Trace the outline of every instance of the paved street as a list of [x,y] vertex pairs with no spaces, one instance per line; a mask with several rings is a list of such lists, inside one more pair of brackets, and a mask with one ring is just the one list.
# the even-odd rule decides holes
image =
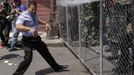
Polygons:
[[[63,65],[67,65],[70,67],[66,70],[61,72],[57,72],[57,73],[52,70],[45,60],[43,60],[43,59],[36,50],[33,51],[34,53],[32,62],[30,66],[27,71],[26,71],[24,75],[90,75],[90,73],[85,69],[86,68],[82,66],[84,65],[81,65],[80,61],[74,57],[74,56],[66,47],[59,45],[61,46],[57,46],[55,43],[55,46],[51,44],[54,43],[54,40],[57,45],[59,41],[60,44],[60,40],[59,39],[53,40],[49,40],[43,39],[48,44],[50,51],[58,63],[62,64]],[[0,73],[1,73],[0,75],[12,75],[13,71],[14,72],[18,65],[23,59],[24,54],[22,48],[21,48],[17,51],[12,52],[8,52],[8,49],[4,48],[5,49],[0,49],[0,56],[3,56],[4,59],[2,60],[0,60]]]

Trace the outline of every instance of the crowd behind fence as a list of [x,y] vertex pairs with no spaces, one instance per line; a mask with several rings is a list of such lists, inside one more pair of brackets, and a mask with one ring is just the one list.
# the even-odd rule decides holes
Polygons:
[[[134,43],[133,39],[134,27],[134,1],[132,0],[90,0],[86,2],[80,3],[78,5],[74,3],[71,4],[71,2],[75,2],[75,0],[57,0],[57,8],[58,22],[60,34],[61,37],[65,42],[71,49],[75,54],[90,70],[93,74],[98,75],[133,75],[134,73],[134,61],[133,63],[134,55],[133,57],[134,51],[133,45]],[[64,2],[68,3],[69,4],[65,4]],[[101,5],[100,1],[101,2],[103,3]],[[103,11],[101,13],[100,9],[101,10]],[[100,35],[101,36],[103,37],[101,39]],[[102,25],[102,29],[101,27],[100,25]]]

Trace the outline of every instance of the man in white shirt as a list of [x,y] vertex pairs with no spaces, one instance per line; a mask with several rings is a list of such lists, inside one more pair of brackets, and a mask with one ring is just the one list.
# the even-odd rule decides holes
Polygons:
[[[17,69],[14,73],[13,75],[23,75],[25,71],[26,71],[30,64],[32,60],[33,51],[32,50],[33,48],[37,50],[40,54],[47,62],[54,70],[54,71],[58,72],[56,71],[60,71],[68,67],[64,65],[59,65],[54,59],[50,53],[48,49],[46,44],[43,42],[38,34],[38,19],[36,13],[37,7],[37,3],[34,1],[30,1],[28,5],[28,9],[26,11],[19,15],[19,16],[16,22],[16,29],[17,29],[21,31],[23,36],[22,37],[22,42],[24,46],[24,50],[25,54],[24,59],[20,64]],[[46,27],[48,27],[48,24],[46,24]]]

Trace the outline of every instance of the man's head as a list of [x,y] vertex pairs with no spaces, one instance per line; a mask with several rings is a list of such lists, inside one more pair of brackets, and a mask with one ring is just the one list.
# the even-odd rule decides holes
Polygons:
[[28,11],[33,15],[35,15],[37,10],[37,2],[35,1],[29,1],[28,6]]
[[15,6],[19,6],[21,4],[21,0],[13,0],[13,1],[15,5]]

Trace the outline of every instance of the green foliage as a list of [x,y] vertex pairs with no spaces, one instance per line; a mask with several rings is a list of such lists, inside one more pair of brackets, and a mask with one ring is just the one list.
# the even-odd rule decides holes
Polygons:
[[88,47],[91,46],[98,46],[99,44],[99,2],[94,2],[92,3],[88,4],[90,3],[84,4],[81,8],[82,10],[80,18],[81,18],[81,28],[82,40],[85,42],[83,44]]

